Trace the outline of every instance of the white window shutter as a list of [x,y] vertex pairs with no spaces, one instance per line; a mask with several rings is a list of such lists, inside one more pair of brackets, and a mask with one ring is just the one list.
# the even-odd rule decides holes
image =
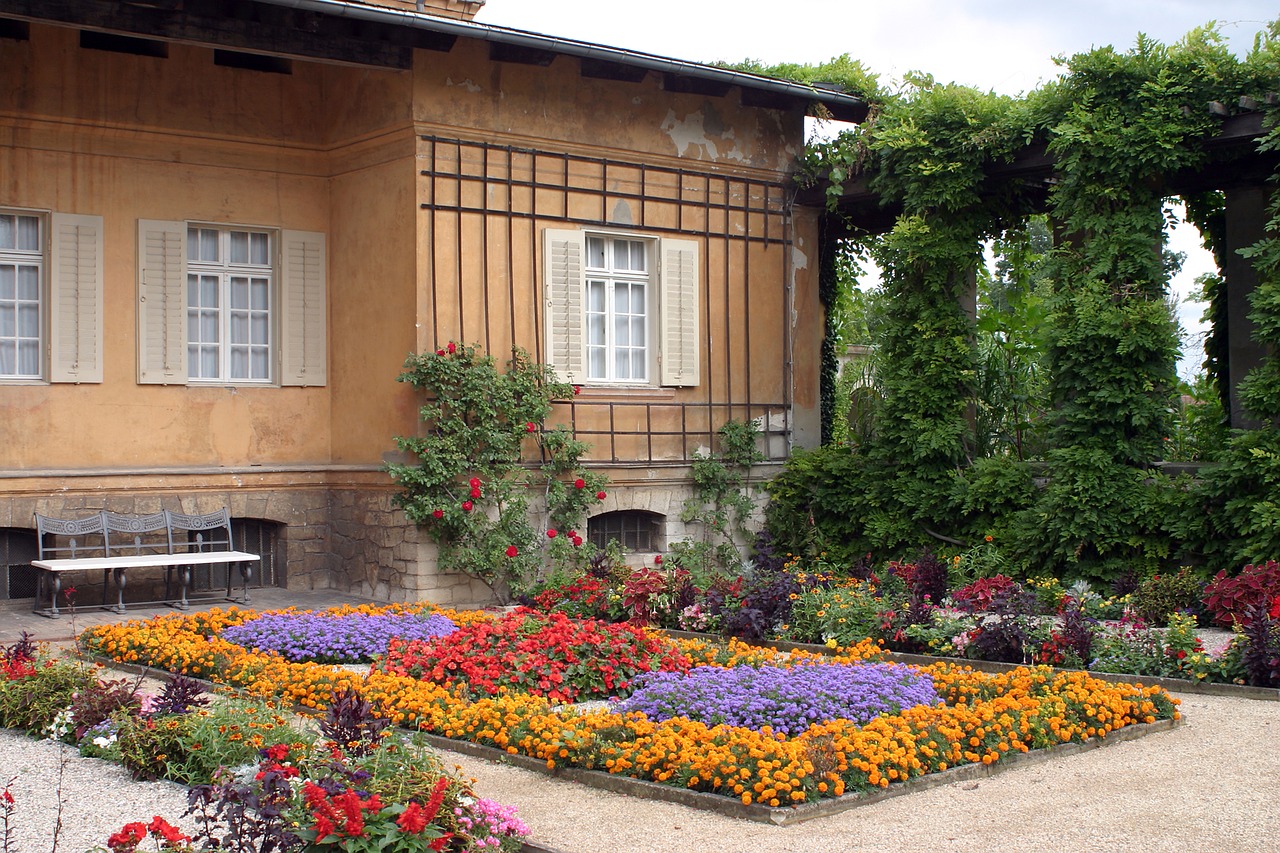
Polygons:
[[699,384],[699,314],[698,295],[699,247],[696,242],[663,238],[659,245],[660,263],[660,381],[663,386],[691,387]]
[[327,319],[325,234],[316,232],[284,231],[282,235],[280,311],[280,384],[284,386],[324,386],[327,381]]
[[51,335],[49,377],[50,382],[99,383],[103,381],[103,221],[100,216],[54,213],[50,218],[52,241],[50,276],[49,326]]
[[138,384],[185,384],[187,380],[185,327],[186,301],[185,243],[187,226],[184,222],[139,220],[138,231]]
[[560,381],[581,382],[586,379],[584,338],[584,292],[585,238],[580,231],[548,229],[544,232],[544,279],[547,363],[555,369]]

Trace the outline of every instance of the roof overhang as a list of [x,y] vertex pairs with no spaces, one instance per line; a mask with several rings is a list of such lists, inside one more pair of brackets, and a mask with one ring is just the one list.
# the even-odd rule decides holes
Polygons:
[[639,83],[650,71],[661,75],[665,90],[723,96],[737,86],[745,106],[785,110],[800,107],[841,121],[861,122],[869,107],[860,97],[839,91],[630,50],[417,12],[339,0],[58,0],[4,0],[0,18],[44,22],[142,38],[191,43],[264,54],[377,67],[409,68],[414,48],[449,52],[459,37],[488,42],[491,58],[499,62],[546,65],[560,55],[578,58],[583,76]]

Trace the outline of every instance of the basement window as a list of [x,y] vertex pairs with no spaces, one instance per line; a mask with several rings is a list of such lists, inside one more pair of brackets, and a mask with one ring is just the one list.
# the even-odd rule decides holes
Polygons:
[[650,552],[662,550],[660,546],[660,528],[663,516],[651,512],[636,510],[620,510],[595,516],[588,519],[588,538],[596,547],[605,548],[611,540],[618,542],[626,552]]

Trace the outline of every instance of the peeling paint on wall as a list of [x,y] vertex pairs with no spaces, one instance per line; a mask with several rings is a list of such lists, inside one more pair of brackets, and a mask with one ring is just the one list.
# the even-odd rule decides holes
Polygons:
[[445,84],[449,87],[461,87],[471,93],[477,93],[482,91],[482,87],[469,79],[465,79],[457,82],[453,81],[452,78],[446,78]]
[[670,109],[660,126],[660,130],[668,135],[680,156],[689,156],[705,160],[723,159],[744,162],[748,159],[737,142],[734,130],[727,127],[715,109],[706,104],[703,109],[689,113],[683,119],[677,118],[675,111]]

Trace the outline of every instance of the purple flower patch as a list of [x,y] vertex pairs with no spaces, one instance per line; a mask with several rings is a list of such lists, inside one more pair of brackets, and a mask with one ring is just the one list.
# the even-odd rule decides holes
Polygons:
[[939,704],[931,677],[901,664],[817,664],[783,668],[770,666],[722,668],[707,666],[697,667],[686,674],[658,672],[639,676],[637,692],[618,705],[618,712],[641,711],[654,722],[682,716],[712,725],[725,724],[759,730],[768,725],[775,732],[793,736],[804,732],[813,724],[835,719],[850,719],[862,725],[877,716],[921,704]]
[[362,663],[386,653],[391,639],[396,636],[407,640],[428,640],[447,635],[458,629],[451,620],[441,614],[350,614],[339,616],[303,612],[267,614],[226,629],[220,634],[224,640],[249,648],[278,653],[290,661],[312,661],[322,663]]

